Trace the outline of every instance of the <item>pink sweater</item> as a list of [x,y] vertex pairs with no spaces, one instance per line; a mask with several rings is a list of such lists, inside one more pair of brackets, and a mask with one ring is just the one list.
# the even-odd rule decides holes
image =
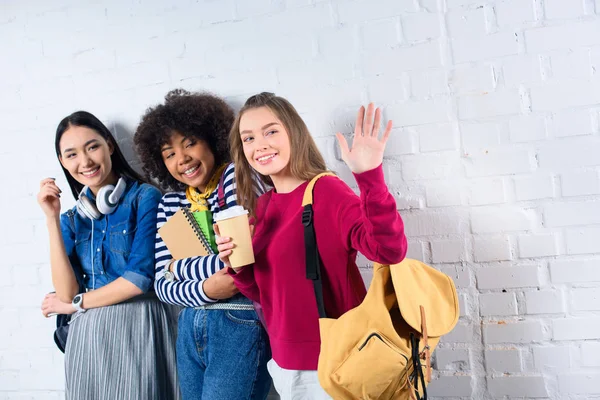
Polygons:
[[[301,220],[303,193],[308,183],[304,183],[290,193],[280,194],[271,190],[259,198],[256,211],[257,222],[253,242],[256,264],[245,267],[236,274],[230,270],[239,289],[244,295],[262,304],[274,359],[281,368],[296,370],[316,370],[320,348],[318,314],[312,282],[306,278],[304,236]],[[323,177],[315,186],[313,203],[315,232],[322,261],[322,276],[325,307],[328,317],[336,318],[361,303],[366,293],[365,286],[355,262],[358,250],[369,259],[384,263],[399,263],[404,257],[408,248],[402,220],[396,209],[396,204],[385,183],[381,165],[377,169],[354,175],[361,191],[360,199],[343,181],[335,177]]]

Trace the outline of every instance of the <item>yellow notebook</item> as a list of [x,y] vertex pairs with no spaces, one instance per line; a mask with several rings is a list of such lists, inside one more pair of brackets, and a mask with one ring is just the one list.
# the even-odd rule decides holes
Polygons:
[[158,232],[175,260],[198,256],[205,256],[214,253],[207,238],[204,234],[190,211],[186,208],[180,208],[158,231]]

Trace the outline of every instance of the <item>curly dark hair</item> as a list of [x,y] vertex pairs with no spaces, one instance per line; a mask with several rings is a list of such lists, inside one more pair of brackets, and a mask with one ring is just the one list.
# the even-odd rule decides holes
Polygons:
[[228,144],[228,137],[235,115],[231,107],[222,99],[210,93],[192,93],[183,89],[176,89],[169,92],[165,97],[165,103],[147,109],[143,116],[134,136],[135,146],[143,164],[143,170],[149,178],[156,179],[163,190],[172,190],[179,191],[185,189],[185,185],[173,178],[167,169],[163,161],[161,151],[162,146],[168,143],[172,135],[176,132],[187,137],[193,137],[207,143],[215,158],[215,166],[231,161]]

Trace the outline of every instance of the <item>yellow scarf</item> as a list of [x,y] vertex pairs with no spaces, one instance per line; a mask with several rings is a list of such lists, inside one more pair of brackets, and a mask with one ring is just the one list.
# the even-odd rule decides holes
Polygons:
[[227,165],[228,164],[224,164],[217,168],[217,169],[209,181],[203,193],[199,193],[197,189],[193,187],[188,186],[186,190],[186,197],[191,204],[190,210],[191,212],[200,211],[206,211],[209,209],[207,199],[210,194],[213,193],[217,186],[223,172]]

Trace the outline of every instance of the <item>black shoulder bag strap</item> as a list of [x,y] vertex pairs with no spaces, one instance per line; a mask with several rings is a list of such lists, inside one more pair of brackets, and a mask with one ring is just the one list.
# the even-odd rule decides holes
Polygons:
[[317,245],[316,236],[314,227],[313,198],[313,192],[314,186],[318,179],[324,176],[335,176],[333,173],[327,172],[318,175],[311,180],[305,190],[302,205],[303,209],[302,216],[302,223],[304,227],[305,252],[306,258],[306,275],[307,279],[312,280],[320,319],[321,318],[327,318],[323,298],[323,291],[321,277],[321,260]]

